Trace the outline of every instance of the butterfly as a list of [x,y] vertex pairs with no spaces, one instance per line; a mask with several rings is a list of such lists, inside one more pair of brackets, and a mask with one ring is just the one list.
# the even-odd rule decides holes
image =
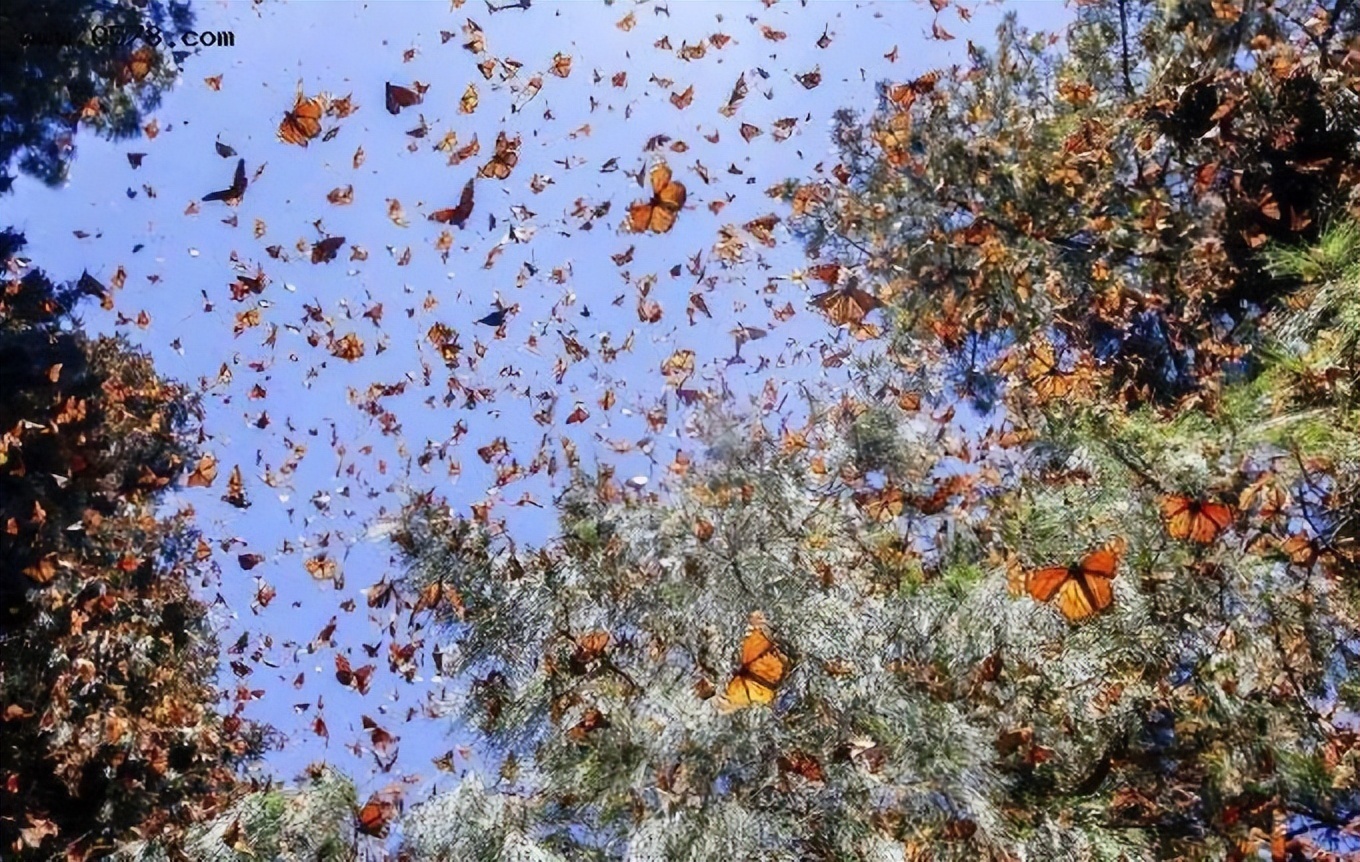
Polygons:
[[868,313],[883,306],[883,302],[872,294],[858,287],[857,281],[852,279],[844,286],[821,293],[813,297],[811,304],[825,313],[830,320],[838,326],[860,324]]
[[724,712],[750,706],[772,704],[777,689],[787,674],[789,664],[787,659],[758,623],[758,617],[753,616],[753,624],[742,643],[740,653],[740,666],[727,686],[719,705]]
[[939,71],[933,71],[906,83],[890,85],[885,88],[884,95],[898,110],[904,111],[910,108],[918,96],[932,92],[941,75]]
[[155,51],[150,47],[144,45],[132,52],[128,58],[119,68],[115,76],[116,82],[120,87],[132,82],[140,83],[149,75],[157,59]]
[[292,110],[287,111],[278,129],[278,138],[285,143],[306,147],[309,140],[317,137],[321,129],[320,119],[324,111],[324,103],[321,97],[306,98],[299,92]]
[[1172,538],[1182,540],[1189,539],[1200,544],[1211,544],[1234,520],[1233,509],[1226,504],[1196,499],[1180,495],[1168,495],[1161,499],[1161,509],[1168,531]]
[[1112,582],[1126,544],[1122,539],[1115,539],[1085,556],[1078,562],[1065,567],[1061,566],[1048,567],[1024,573],[1024,587],[1031,597],[1043,604],[1057,596],[1057,607],[1068,620],[1074,622],[1084,619],[1108,608],[1113,602]]
[[382,838],[387,836],[389,829],[389,824],[395,815],[395,808],[390,802],[386,802],[374,794],[359,810],[357,814],[357,825],[360,832],[366,835]]
[[468,180],[463,189],[457,207],[438,210],[429,215],[427,219],[446,224],[452,224],[456,227],[462,228],[472,212],[474,200],[474,180]]
[[244,163],[244,159],[239,159],[236,167],[232,185],[226,189],[212,192],[202,197],[203,201],[222,201],[233,207],[242,200],[247,184]]
[[672,172],[666,164],[658,163],[651,169],[650,178],[653,194],[649,201],[638,201],[630,205],[628,213],[628,224],[630,231],[636,233],[649,230],[655,233],[666,233],[673,227],[678,213],[684,205],[687,195],[684,185],[672,179]]
[[393,85],[389,81],[386,85],[385,94],[386,107],[389,113],[395,115],[399,114],[402,109],[422,102],[423,98],[420,92],[403,86]]
[[498,133],[492,158],[479,170],[479,176],[501,180],[506,179],[518,162],[518,151],[521,141],[518,135],[513,139],[509,139],[503,131]]
[[1046,401],[1065,397],[1079,389],[1085,389],[1089,382],[1086,366],[1078,362],[1071,371],[1062,371],[1062,362],[1055,354],[1053,347],[1046,343],[1039,343],[1032,351],[1030,360],[1025,370],[1028,381],[1041,400]]

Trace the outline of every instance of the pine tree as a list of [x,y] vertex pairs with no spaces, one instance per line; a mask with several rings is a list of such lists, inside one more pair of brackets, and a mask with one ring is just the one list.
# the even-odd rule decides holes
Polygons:
[[51,185],[64,180],[75,152],[75,136],[81,127],[118,140],[138,135],[144,114],[158,105],[162,95],[178,76],[175,57],[169,48],[193,22],[188,3],[137,0],[9,0],[0,7],[0,129],[0,195],[10,190],[14,177],[5,173],[12,166]]
[[19,255],[24,238],[10,231],[0,235],[0,258],[5,266],[0,302],[0,364],[6,371],[0,402],[0,710],[4,731],[0,759],[0,853],[9,859],[104,858],[121,840],[156,834],[172,845],[183,827],[212,815],[236,792],[236,765],[260,752],[264,730],[234,715],[217,714],[217,651],[207,607],[189,589],[199,567],[191,510],[160,516],[155,504],[191,455],[192,400],[184,388],[157,375],[149,359],[116,338],[87,339],[72,312],[82,293],[95,292],[91,278],[60,288]]
[[1006,23],[993,53],[972,49],[972,67],[883,87],[883,108],[870,118],[840,117],[835,182],[792,182],[772,191],[790,202],[826,290],[817,306],[868,338],[864,314],[881,303],[890,317],[884,356],[864,363],[859,385],[778,429],[751,418],[709,416],[708,459],[674,464],[665,497],[638,498],[604,470],[577,476],[561,504],[561,541],[521,551],[425,498],[412,505],[398,539],[420,598],[449,628],[439,670],[463,685],[462,718],[500,768],[413,809],[404,826],[409,859],[907,859],[1340,858],[1360,818],[1354,771],[1360,749],[1345,719],[1358,708],[1355,351],[1360,325],[1355,223],[1359,69],[1347,44],[1357,10],[1186,4],[1168,7],[1126,2],[1083,6],[1064,53]]

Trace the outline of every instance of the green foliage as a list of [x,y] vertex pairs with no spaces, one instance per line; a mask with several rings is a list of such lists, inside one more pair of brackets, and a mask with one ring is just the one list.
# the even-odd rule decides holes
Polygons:
[[166,862],[186,858],[199,862],[243,862],[247,860],[273,860],[277,862],[352,862],[357,857],[353,812],[357,806],[355,789],[349,779],[332,767],[313,767],[298,785],[286,788],[273,787],[247,792],[210,821],[192,827],[173,856],[159,841],[142,841],[125,845],[114,857],[115,862]]

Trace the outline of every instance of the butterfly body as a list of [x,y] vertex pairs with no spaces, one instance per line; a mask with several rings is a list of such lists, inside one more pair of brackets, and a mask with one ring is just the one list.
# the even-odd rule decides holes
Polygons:
[[245,192],[247,185],[244,163],[244,159],[239,159],[236,167],[232,184],[229,188],[209,193],[202,198],[203,201],[222,201],[233,207],[241,201]]

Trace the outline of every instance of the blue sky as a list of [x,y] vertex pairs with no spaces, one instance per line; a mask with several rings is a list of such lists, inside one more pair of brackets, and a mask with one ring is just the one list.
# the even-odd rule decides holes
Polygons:
[[[183,80],[154,113],[159,135],[115,144],[81,136],[69,184],[55,191],[22,179],[8,202],[9,219],[30,239],[27,253],[57,279],[77,278],[84,268],[108,283],[121,265],[128,275],[112,312],[83,308],[89,329],[121,332],[153,355],[163,374],[205,386],[205,449],[220,461],[213,487],[180,490],[169,505],[193,505],[222,572],[205,596],[220,594],[224,646],[247,634],[245,688],[264,692],[246,714],[275,724],[289,739],[262,767],[288,777],[316,759],[334,762],[371,790],[403,775],[436,776],[429,760],[461,741],[444,719],[426,717],[421,707],[446,684],[429,680],[432,635],[425,631],[419,678],[410,684],[386,667],[392,609],[368,610],[361,591],[395,572],[390,550],[371,529],[402,503],[404,487],[433,488],[464,516],[474,502],[499,499],[492,511],[519,547],[543,541],[557,531],[550,503],[566,476],[559,438],[574,440],[584,461],[609,460],[623,477],[650,471],[646,454],[616,450],[650,436],[658,481],[677,450],[701,455],[672,394],[665,429],[650,430],[642,414],[667,396],[659,365],[678,348],[695,351],[695,388],[730,392],[735,405],[751,407],[768,384],[797,404],[797,382],[834,387],[848,369],[823,369],[817,348],[835,333],[807,304],[810,289],[786,277],[807,262],[781,224],[769,249],[739,229],[748,220],[785,209],[764,192],[784,178],[824,177],[836,161],[827,132],[835,109],[872,110],[879,80],[903,81],[964,59],[967,39],[988,46],[1002,11],[1013,9],[1033,29],[1060,29],[1071,12],[1059,1],[968,6],[972,19],[922,3],[546,3],[495,13],[471,0],[460,7],[439,3],[199,3],[196,29],[234,31],[235,47],[205,48],[185,61]],[[628,204],[646,195],[630,177],[662,154],[690,194],[674,230],[662,237],[621,232]],[[474,212],[444,262],[434,244],[445,226],[425,220],[429,212],[454,205],[502,130],[522,137],[519,163],[505,182],[478,179]],[[357,107],[330,140],[296,148],[275,138],[299,84],[307,95],[351,96]],[[475,451],[502,436],[521,467],[530,465],[545,434],[563,466],[555,481],[541,473],[489,495],[497,474]],[[449,373],[424,336],[435,322],[459,332],[464,363],[451,373],[467,388],[491,388],[496,397],[472,408],[443,402]],[[401,757],[387,776],[345,746],[364,742],[363,714],[400,737]],[[194,201],[229,184],[236,160],[214,152],[218,139],[244,157],[250,184],[240,207]],[[370,385],[405,383],[405,394],[380,399],[401,430],[390,434],[358,406]],[[334,679],[336,653],[379,666],[364,697]],[[313,266],[306,252],[316,223],[347,240],[336,261]],[[393,116],[384,109],[384,83],[430,85],[422,103]],[[262,294],[233,303],[234,258],[251,275],[259,264],[271,280]],[[724,225],[736,226],[748,244],[743,262],[726,267],[712,252]],[[501,338],[472,322],[489,313],[494,296],[519,307]],[[324,551],[341,564],[343,587],[312,579],[302,562]],[[329,355],[325,333],[359,335],[367,353],[353,363]],[[489,55],[523,63],[514,81],[485,80],[475,66]],[[232,466],[240,465],[252,507],[239,510],[220,500]],[[434,147],[449,131],[462,147],[476,136],[482,152],[457,166]],[[638,319],[638,284],[648,275],[664,316],[654,324]],[[561,330],[591,351],[556,381]],[[742,346],[743,364],[726,365],[738,324],[766,329],[768,337]],[[448,442],[461,421],[467,433],[444,449],[462,468],[452,476],[447,459],[416,466],[420,454]],[[718,111],[744,71],[750,94],[730,119]],[[487,55],[464,50],[468,18],[484,30]],[[335,616],[334,648],[302,649]],[[632,334],[633,348],[610,364],[601,360],[602,337],[617,348]],[[551,426],[533,420],[545,392],[558,398]],[[643,150],[656,134],[687,144],[685,152]],[[692,292],[701,292],[713,319],[685,316]],[[483,265],[512,225],[529,241],[508,241],[491,269]],[[577,204],[612,207],[584,231]],[[698,284],[686,265],[697,252],[715,285]],[[523,85],[537,72],[543,89],[516,113]],[[234,334],[237,313],[258,310],[261,325]],[[573,58],[568,78],[546,74],[558,52]],[[476,85],[480,105],[469,115],[458,108],[468,84]],[[353,185],[353,204],[332,206],[327,192]],[[788,140],[775,140],[774,121],[797,118]],[[669,97],[693,85],[693,103],[680,111]],[[676,52],[702,41],[706,56],[684,61]],[[591,415],[583,423],[565,423],[579,401]],[[808,90],[794,78],[816,70],[822,83]],[[330,728],[329,742],[311,732],[318,713]],[[262,583],[277,592],[266,608],[255,602]],[[236,559],[246,552],[265,561],[245,572]],[[764,131],[748,144],[738,132],[743,122]],[[512,505],[527,490],[544,508]],[[390,219],[393,200],[400,202],[408,226]],[[957,38],[930,39],[932,20]],[[621,268],[611,258],[633,246],[633,260]],[[535,174],[553,181],[537,194],[529,186]],[[352,244],[369,252],[366,261],[348,261]],[[381,325],[360,316],[382,303]],[[130,167],[128,152],[147,153],[140,169]],[[305,322],[310,305],[329,322]],[[526,262],[538,273],[516,286]],[[220,91],[203,80],[220,74]]]

